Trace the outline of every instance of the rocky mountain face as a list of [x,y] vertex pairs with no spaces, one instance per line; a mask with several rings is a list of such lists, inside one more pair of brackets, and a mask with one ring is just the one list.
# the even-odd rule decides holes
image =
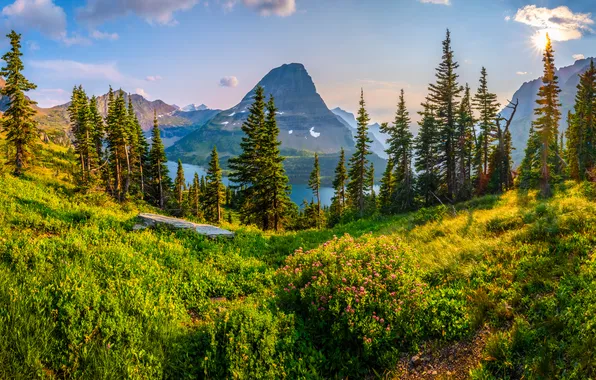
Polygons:
[[[512,144],[515,149],[511,154],[516,165],[520,164],[523,158],[531,124],[535,119],[534,110],[536,103],[538,91],[542,83],[541,77],[525,83],[516,91],[512,98],[513,101],[519,99],[519,104],[517,112],[511,126]],[[559,78],[559,84],[562,91],[560,95],[562,119],[559,128],[559,132],[564,132],[567,128],[567,124],[566,120],[568,111],[573,111],[577,89],[579,82],[579,75],[585,72],[589,67],[591,58],[576,61],[573,65],[561,68],[556,71]],[[506,109],[501,113],[505,117],[509,117],[511,111]]]
[[[386,160],[388,157],[385,151],[387,147],[386,143],[388,136],[380,130],[380,124],[376,123],[368,126],[369,130],[368,137],[372,140],[371,147],[371,151]],[[357,123],[354,114],[337,107],[335,109],[331,110],[345,125],[349,127],[353,135],[355,135],[357,127]]]
[[180,111],[184,112],[188,112],[199,111],[209,110],[209,108],[204,104],[199,105],[193,104],[191,104],[184,107],[180,108]]
[[[277,120],[280,131],[281,148],[285,151],[302,151],[317,152],[325,154],[336,153],[343,147],[349,150],[353,149],[354,143],[351,132],[328,108],[316,90],[314,82],[302,64],[293,63],[284,65],[269,72],[258,84],[264,88],[266,96],[273,96],[278,109]],[[252,103],[257,85],[237,105],[218,114],[205,125],[179,141],[167,150],[172,158],[181,158],[187,162],[203,163],[215,144],[223,160],[227,157],[234,156],[240,153],[239,143],[243,135],[241,129],[242,123],[248,118],[248,110]]]

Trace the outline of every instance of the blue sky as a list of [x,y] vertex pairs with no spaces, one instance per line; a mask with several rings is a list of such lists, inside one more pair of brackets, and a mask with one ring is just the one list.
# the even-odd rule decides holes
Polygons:
[[[533,40],[535,35],[548,31],[555,36],[556,61],[558,66],[570,65],[579,56],[596,56],[594,13],[596,6],[592,0],[559,1],[549,0],[522,1],[517,0],[156,0],[0,0],[0,33],[14,28],[23,35],[26,75],[40,87],[32,96],[42,107],[65,103],[74,84],[82,84],[90,94],[104,94],[109,85],[182,106],[191,103],[204,103],[213,108],[228,108],[236,104],[269,70],[284,63],[299,62],[304,64],[316,83],[319,92],[330,108],[337,106],[353,111],[357,108],[359,89],[364,88],[369,110],[375,122],[392,120],[399,90],[404,87],[411,114],[418,110],[441,57],[441,44],[447,27],[451,30],[461,83],[468,83],[475,89],[481,67],[487,66],[490,88],[504,101],[525,81],[539,77],[541,70],[541,55]],[[0,42],[0,51],[8,47],[5,40]]]

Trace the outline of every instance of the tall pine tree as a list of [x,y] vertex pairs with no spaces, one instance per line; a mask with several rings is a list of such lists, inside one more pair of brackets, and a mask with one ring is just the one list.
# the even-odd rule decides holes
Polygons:
[[342,146],[340,153],[340,158],[335,170],[335,176],[333,182],[334,195],[331,206],[331,212],[334,220],[339,220],[343,214],[346,206],[346,187],[348,179],[347,174],[345,156],[345,152]]
[[434,204],[436,200],[436,192],[440,184],[439,171],[439,160],[438,153],[441,148],[439,130],[439,121],[436,117],[436,108],[427,102],[422,104],[424,110],[419,113],[422,118],[419,124],[419,133],[415,140],[415,151],[416,155],[415,168],[418,173],[417,188],[418,195],[422,198],[422,202],[427,206]]
[[561,117],[559,98],[560,88],[559,88],[554,59],[554,50],[550,39],[547,33],[546,40],[546,45],[543,58],[544,66],[544,74],[542,80],[543,85],[540,88],[538,94],[537,107],[534,112],[537,117],[533,124],[534,128],[540,139],[541,148],[540,173],[540,187],[542,196],[547,197],[552,194],[551,189],[552,174],[559,174],[558,171],[560,160],[558,156],[558,128]]
[[166,164],[167,160],[163,143],[161,139],[160,131],[157,118],[156,111],[154,111],[154,125],[152,130],[151,145],[148,161],[148,170],[150,198],[154,205],[162,209],[165,207],[168,197],[169,191],[172,186],[172,182],[170,178],[168,169]]
[[321,199],[320,195],[321,181],[319,161],[318,153],[315,153],[313,169],[310,175],[308,184],[313,193],[314,198],[316,199],[316,206],[317,212],[319,216],[317,219],[317,226],[319,221],[321,213]]
[[36,85],[26,79],[22,73],[24,67],[21,57],[21,35],[12,30],[7,36],[10,40],[11,50],[2,56],[5,66],[0,69],[0,76],[4,77],[6,82],[4,88],[0,90],[0,94],[8,98],[8,107],[4,113],[1,123],[2,128],[6,133],[6,138],[10,146],[14,151],[14,158],[9,161],[10,165],[14,167],[13,173],[17,176],[21,176],[30,161],[38,131],[33,117],[36,112],[33,106],[37,103],[25,97],[25,92],[35,89]]
[[222,182],[222,173],[219,162],[219,159],[216,147],[214,147],[212,151],[210,161],[208,167],[206,178],[205,207],[205,215],[208,221],[215,223],[220,223],[222,220],[222,206],[225,200],[225,188]]
[[368,157],[371,153],[370,148],[371,141],[368,136],[368,125],[370,118],[366,110],[363,91],[361,91],[360,107],[357,120],[358,124],[355,138],[356,140],[355,152],[351,158],[349,164],[349,170],[348,175],[350,181],[347,186],[348,199],[352,207],[361,217],[364,216],[366,201],[366,197],[369,190],[369,184],[367,181],[368,168],[369,164]]
[[450,31],[447,30],[445,39],[443,42],[443,50],[442,61],[436,71],[436,83],[429,86],[429,93],[428,100],[436,109],[435,119],[439,122],[439,131],[441,143],[439,154],[439,159],[441,175],[441,194],[451,202],[454,198],[456,187],[456,140],[455,142],[457,122],[458,100],[463,89],[458,85],[458,76],[456,72],[460,65],[455,61],[453,51],[451,45],[451,38]]

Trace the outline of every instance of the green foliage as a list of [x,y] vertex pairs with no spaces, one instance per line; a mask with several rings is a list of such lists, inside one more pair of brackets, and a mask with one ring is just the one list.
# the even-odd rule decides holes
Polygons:
[[391,367],[402,353],[414,349],[423,341],[430,338],[453,339],[462,336],[467,330],[469,322],[464,300],[458,293],[429,287],[421,277],[421,272],[415,268],[408,248],[398,239],[386,237],[375,238],[369,235],[358,240],[348,236],[330,241],[315,250],[305,252],[300,250],[288,257],[283,268],[278,271],[278,282],[281,288],[278,295],[282,306],[316,322],[310,324],[305,328],[313,336],[326,336],[321,341],[322,349],[332,370],[344,375],[355,372],[365,373],[368,367]]
[[33,149],[36,145],[37,133],[36,122],[32,119],[36,112],[33,106],[37,103],[26,97],[25,92],[36,89],[37,86],[25,78],[22,72],[24,68],[21,50],[21,35],[13,31],[6,36],[10,39],[11,50],[2,56],[5,66],[0,69],[0,76],[4,77],[6,82],[4,87],[0,91],[1,95],[8,97],[8,109],[4,112],[1,124],[2,130],[6,133],[6,137],[10,147],[14,150],[13,155],[8,164],[14,168],[13,173],[18,176],[22,175],[25,169],[30,162]]

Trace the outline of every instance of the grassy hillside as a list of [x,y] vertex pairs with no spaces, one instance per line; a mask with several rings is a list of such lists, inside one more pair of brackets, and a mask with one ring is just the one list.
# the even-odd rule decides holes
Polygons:
[[268,235],[252,229],[223,224],[238,233],[234,241],[210,241],[189,232],[158,230],[132,231],[136,214],[148,206],[131,203],[119,205],[102,195],[76,194],[66,173],[72,164],[68,152],[57,147],[41,151],[40,167],[21,180],[0,173],[0,378],[308,378],[374,375],[399,378],[407,376],[397,362],[419,352],[436,351],[473,339],[479,331],[488,331],[478,359],[450,371],[475,378],[585,378],[594,376],[596,267],[592,256],[596,245],[595,189],[588,185],[562,185],[550,201],[538,201],[534,193],[509,192],[501,197],[485,197],[451,209],[440,207],[400,216],[359,221],[330,230]]

